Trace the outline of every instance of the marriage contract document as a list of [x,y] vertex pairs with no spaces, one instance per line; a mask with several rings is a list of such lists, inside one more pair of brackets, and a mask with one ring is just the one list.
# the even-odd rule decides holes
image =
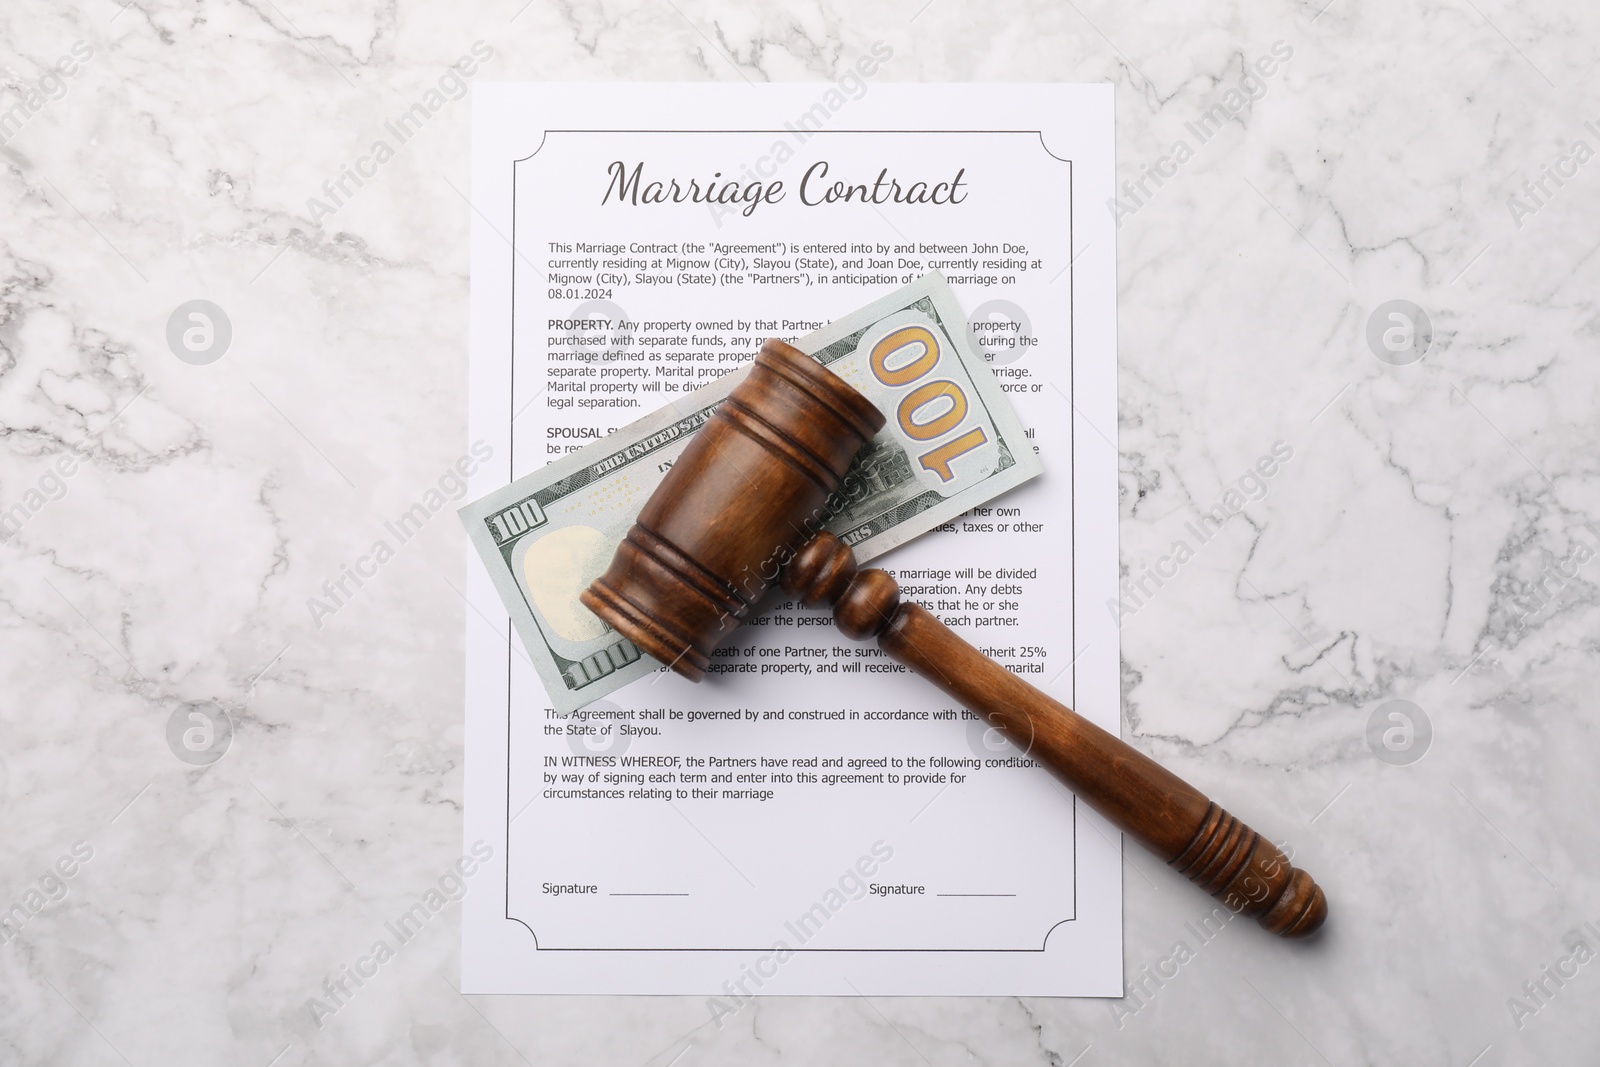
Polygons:
[[[1110,86],[893,84],[893,51],[882,43],[846,64],[837,83],[769,85],[483,84],[473,104],[471,438],[494,455],[472,479],[474,499],[557,462],[560,484],[480,519],[508,569],[495,576],[476,554],[469,563],[466,708],[465,839],[492,853],[472,877],[463,912],[463,991],[475,993],[699,994],[719,1022],[762,994],[1121,996],[1121,836],[1017,747],[927,683],[780,594],[730,640],[701,685],[661,669],[572,603],[610,557],[601,525],[610,470],[626,462],[645,472],[671,434],[693,430],[670,420],[606,454],[605,438],[750,362],[765,337],[787,339],[820,359],[842,358],[875,335],[828,325],[904,289],[897,316],[977,358],[976,378],[1016,410],[954,448],[877,465],[885,486],[930,484],[964,463],[1042,463],[1043,473],[878,555],[906,592],[996,661],[1113,733],[1118,732],[1117,527],[1112,96]],[[925,423],[961,418],[931,384]]]

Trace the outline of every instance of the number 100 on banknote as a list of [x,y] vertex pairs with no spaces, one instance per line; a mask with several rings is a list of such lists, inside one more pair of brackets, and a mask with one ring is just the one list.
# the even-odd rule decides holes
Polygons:
[[[965,318],[941,276],[932,273],[795,343],[867,397],[885,413],[888,424],[858,457],[829,504],[824,523],[866,562],[1035,476],[1042,466],[994,375],[969,338]],[[572,710],[661,668],[583,607],[578,594],[606,568],[617,546],[665,473],[742,377],[741,369],[462,509],[460,513],[557,711]]]

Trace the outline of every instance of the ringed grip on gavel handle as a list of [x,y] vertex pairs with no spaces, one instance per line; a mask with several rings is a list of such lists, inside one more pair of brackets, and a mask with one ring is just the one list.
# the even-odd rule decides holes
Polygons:
[[918,604],[901,601],[897,581],[881,569],[859,570],[852,550],[831,533],[821,532],[805,544],[783,571],[782,588],[808,605],[831,604],[839,630],[857,641],[874,637],[891,658],[923,676],[1001,731],[1024,753],[1049,767],[1097,811],[1235,912],[1253,916],[1269,932],[1290,938],[1308,936],[1323,924],[1327,911],[1326,896],[1309,875],[1293,866],[1278,848],[1165,768],[984,656]]

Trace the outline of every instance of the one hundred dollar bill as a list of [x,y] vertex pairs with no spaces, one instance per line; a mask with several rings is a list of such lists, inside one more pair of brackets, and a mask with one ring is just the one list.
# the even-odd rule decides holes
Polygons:
[[[795,342],[801,348],[874,402],[886,416],[886,427],[862,451],[828,505],[826,527],[850,545],[864,563],[1032,478],[1043,468],[991,369],[971,341],[965,316],[937,271]],[[613,553],[656,486],[691,439],[747,372],[740,369],[677,399],[651,414],[459,510],[460,518],[487,567],[557,711],[576,710],[661,666],[582,606],[578,594],[608,567]]]

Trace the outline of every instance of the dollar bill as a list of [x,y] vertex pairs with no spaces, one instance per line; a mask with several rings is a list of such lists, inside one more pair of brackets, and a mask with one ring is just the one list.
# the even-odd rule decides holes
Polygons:
[[[973,344],[964,315],[941,276],[935,271],[795,343],[874,402],[886,416],[886,427],[862,451],[828,505],[827,527],[853,548],[863,564],[1032,478],[1043,468],[991,369]],[[556,710],[580,708],[661,666],[583,607],[578,594],[602,573],[646,500],[690,440],[745,375],[740,369],[463,508],[459,513],[507,608]]]

